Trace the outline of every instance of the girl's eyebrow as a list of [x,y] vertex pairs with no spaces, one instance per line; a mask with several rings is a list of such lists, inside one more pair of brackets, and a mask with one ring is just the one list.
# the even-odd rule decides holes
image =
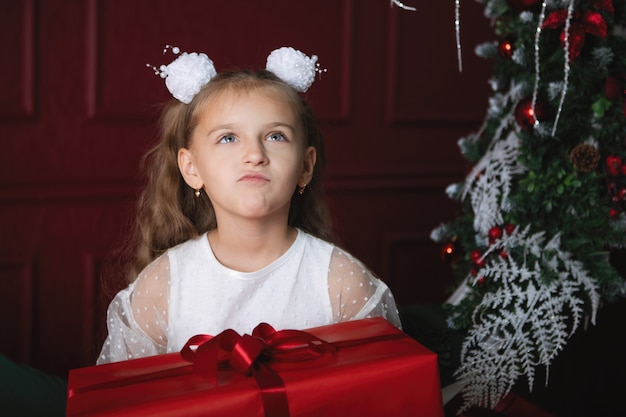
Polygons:
[[272,128],[283,127],[288,129],[292,131],[292,133],[295,133],[296,131],[295,127],[287,123],[281,122],[274,122],[266,125],[266,128]]
[[[288,123],[282,122],[270,122],[263,127],[266,129],[272,129],[281,127],[289,129],[293,133],[297,132],[296,131],[295,127],[294,127]],[[231,123],[219,125],[210,130],[207,134],[209,136],[218,131],[226,131],[233,130],[236,125]]]
[[208,132],[207,131],[207,136],[209,136],[215,132],[223,130],[232,130],[234,125],[232,124],[224,124],[215,127]]

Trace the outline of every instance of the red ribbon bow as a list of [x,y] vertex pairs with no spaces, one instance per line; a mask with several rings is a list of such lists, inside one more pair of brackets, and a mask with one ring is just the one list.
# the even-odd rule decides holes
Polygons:
[[328,353],[334,354],[337,350],[333,345],[304,331],[292,330],[277,331],[267,323],[261,323],[253,330],[252,335],[240,335],[232,329],[226,330],[214,337],[207,335],[197,335],[190,338],[181,351],[181,356],[186,360],[193,363],[194,371],[205,377],[216,385],[218,368],[227,364],[236,371],[248,376],[252,375],[258,383],[261,393],[265,414],[278,417],[289,417],[289,408],[284,384],[278,373],[266,364],[273,361],[299,361],[313,359]]
[[[571,62],[580,54],[583,47],[587,33],[602,38],[606,37],[608,29],[606,21],[600,12],[588,10],[581,15],[580,13],[575,13],[570,24],[568,41],[569,43],[569,56]],[[568,10],[557,10],[547,16],[542,27],[542,28],[555,29],[564,25],[567,19],[568,14]],[[592,4],[593,8],[613,14],[614,10],[613,5],[611,0],[595,0]],[[561,45],[564,45],[566,33],[564,29],[560,36]]]

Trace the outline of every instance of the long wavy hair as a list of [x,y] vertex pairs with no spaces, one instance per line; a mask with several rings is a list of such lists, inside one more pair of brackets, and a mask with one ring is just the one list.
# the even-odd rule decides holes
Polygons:
[[334,240],[330,218],[323,194],[321,181],[326,163],[323,139],[308,103],[292,88],[269,71],[234,70],[217,74],[187,105],[174,99],[164,107],[160,122],[160,140],[146,155],[144,162],[146,167],[147,183],[139,199],[133,235],[128,243],[128,249],[134,247],[134,257],[127,265],[127,279],[132,282],[142,269],[168,249],[217,227],[215,213],[211,202],[205,192],[198,198],[184,180],[179,170],[177,158],[179,149],[187,148],[205,103],[220,92],[230,89],[248,91],[260,88],[273,88],[290,104],[302,122],[308,146],[316,148],[317,158],[311,181],[302,195],[294,189],[290,206],[288,225],[328,241]]

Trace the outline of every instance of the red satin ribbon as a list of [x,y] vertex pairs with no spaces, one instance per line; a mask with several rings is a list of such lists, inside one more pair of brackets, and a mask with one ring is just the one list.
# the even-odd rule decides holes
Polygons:
[[335,354],[336,350],[333,345],[304,331],[290,330],[277,331],[266,323],[261,323],[253,330],[252,335],[245,335],[241,336],[233,330],[227,330],[213,337],[205,335],[198,335],[191,338],[185,345],[181,351],[181,357],[193,364],[195,372],[205,377],[212,383],[216,384],[219,365],[225,355],[232,369],[247,376],[252,375],[259,386],[266,416],[279,417],[289,417],[289,407],[284,384],[281,377],[266,363],[274,361],[299,361],[313,359],[327,353]]

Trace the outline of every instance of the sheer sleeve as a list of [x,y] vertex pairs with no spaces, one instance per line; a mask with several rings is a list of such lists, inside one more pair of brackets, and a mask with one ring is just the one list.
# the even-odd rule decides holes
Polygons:
[[347,253],[335,248],[331,258],[329,273],[329,291],[332,309],[335,322],[340,322],[380,316],[385,318],[396,327],[401,328],[400,320],[396,304],[393,295],[385,283],[373,275],[373,273],[354,257]]
[[111,302],[107,311],[107,324],[108,334],[96,363],[100,364],[166,353],[167,341],[169,285],[170,278],[169,259],[165,254],[148,265],[131,285],[117,294]]

